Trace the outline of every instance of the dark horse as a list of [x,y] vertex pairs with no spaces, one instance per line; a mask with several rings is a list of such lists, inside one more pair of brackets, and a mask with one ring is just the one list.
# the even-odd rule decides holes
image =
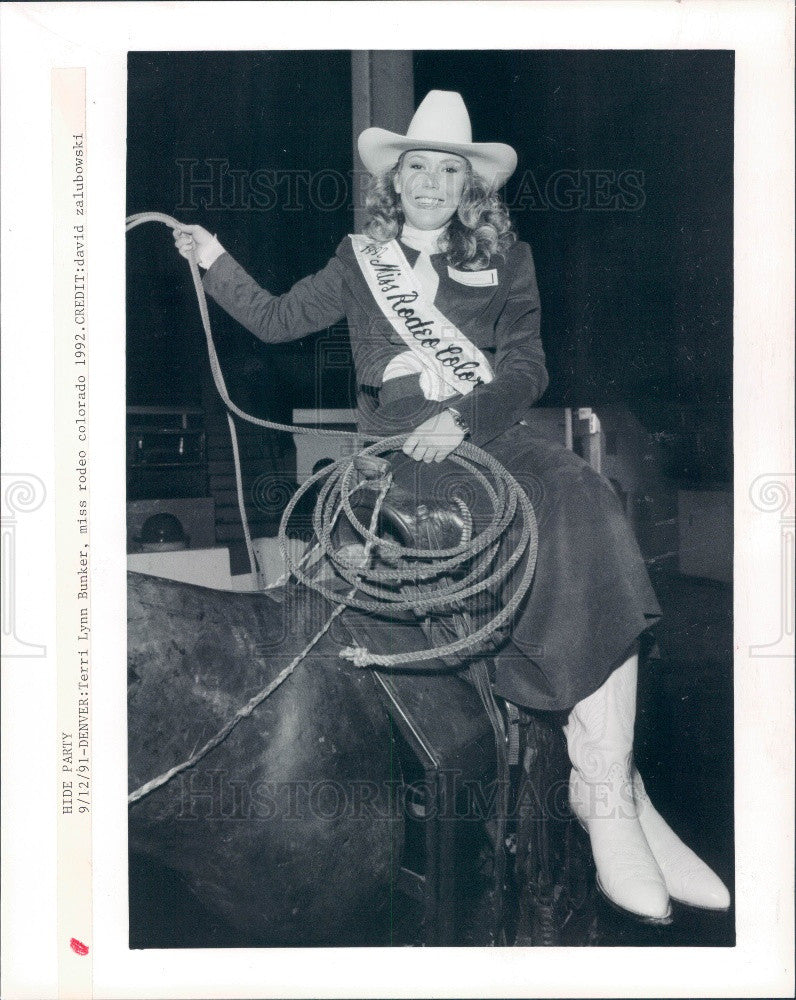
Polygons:
[[[408,879],[424,902],[424,918],[438,929],[451,921],[453,865],[449,817],[440,816],[424,846],[423,872],[412,875],[406,855],[407,823],[433,809],[453,808],[456,793],[445,792],[441,771],[480,783],[481,821],[494,807],[496,739],[481,696],[449,665],[434,660],[422,671],[385,673],[356,667],[339,656],[341,647],[365,640],[373,651],[408,653],[428,648],[428,637],[411,613],[382,621],[351,608],[338,618],[293,673],[214,749],[195,764],[129,807],[129,849],[176,871],[199,900],[252,943],[272,945],[367,944],[369,930],[393,908],[396,887]],[[128,691],[129,783],[131,791],[189,757],[292,660],[327,619],[333,605],[310,589],[293,584],[260,593],[222,592],[130,572],[128,576]],[[389,498],[381,517],[391,537],[405,544],[417,543],[418,513]],[[445,546],[460,525],[455,512],[425,507],[422,516]],[[412,808],[408,793],[418,776],[426,782],[424,799]]]

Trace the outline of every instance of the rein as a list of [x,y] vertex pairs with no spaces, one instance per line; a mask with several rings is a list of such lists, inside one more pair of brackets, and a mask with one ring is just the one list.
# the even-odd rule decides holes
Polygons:
[[[300,485],[284,510],[279,529],[279,546],[288,571],[300,582],[336,605],[325,624],[288,666],[246,704],[206,744],[187,759],[127,795],[130,806],[193,765],[223,741],[234,727],[285,681],[346,608],[356,608],[384,617],[410,609],[418,613],[444,611],[488,589],[495,593],[524,556],[523,572],[508,603],[474,632],[440,647],[402,654],[376,654],[359,645],[343,648],[339,654],[359,667],[397,667],[466,654],[475,655],[484,642],[510,620],[530,588],[535,570],[538,540],[534,509],[520,485],[496,459],[471,443],[463,442],[448,458],[484,488],[492,508],[490,524],[473,539],[468,528],[457,545],[441,550],[403,547],[376,534],[379,515],[393,478],[387,462],[380,456],[400,449],[409,435],[400,435],[378,440],[360,434],[336,430],[293,426],[255,417],[242,410],[230,399],[214,344],[207,301],[194,253],[188,260],[196,294],[215,386],[229,411],[227,415],[234,458],[239,509],[252,568],[258,567],[245,512],[237,436],[232,414],[255,425],[274,431],[351,439],[358,454],[326,466]],[[291,515],[303,496],[323,481],[313,514],[314,544],[300,560],[294,560],[287,546],[287,530]],[[303,571],[307,560],[319,549],[334,566],[337,574],[352,585],[344,596]],[[364,544],[362,558],[353,560],[335,549],[331,535],[342,513]],[[350,503],[355,493],[366,488],[377,493],[369,525],[360,523]],[[164,213],[148,212],[131,215],[126,220],[126,232],[144,223],[157,222],[175,230],[184,226]],[[518,541],[510,556],[493,568],[500,541],[519,515],[521,523]]]

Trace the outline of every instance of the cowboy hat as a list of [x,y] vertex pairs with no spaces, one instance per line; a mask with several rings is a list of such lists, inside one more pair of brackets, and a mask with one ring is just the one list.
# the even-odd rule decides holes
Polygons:
[[362,132],[358,139],[359,154],[367,170],[374,174],[384,173],[393,167],[403,152],[420,149],[455,153],[469,160],[474,171],[491,187],[497,188],[504,183],[516,168],[517,155],[513,147],[500,143],[473,143],[469,114],[460,93],[434,90],[429,92],[417,109],[405,136],[372,126]]

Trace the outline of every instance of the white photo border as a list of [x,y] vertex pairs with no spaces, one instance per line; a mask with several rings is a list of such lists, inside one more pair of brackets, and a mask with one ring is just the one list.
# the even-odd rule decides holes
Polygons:
[[[777,632],[783,589],[780,520],[752,499],[753,483],[764,475],[793,484],[793,7],[787,0],[599,2],[478,3],[15,3],[2,6],[3,462],[7,470],[34,473],[46,486],[54,482],[53,417],[52,207],[50,74],[53,67],[86,66],[91,383],[92,605],[94,784],[93,847],[93,995],[99,998],[192,997],[545,996],[786,996],[793,988],[793,659],[750,655]],[[736,52],[734,393],[735,405],[735,697],[737,946],[730,949],[412,949],[312,949],[133,951],[128,949],[125,638],[125,232],[126,59],[129,50],[416,48],[416,24],[423,22],[424,48],[732,49]],[[56,783],[55,610],[51,559],[57,499],[48,491],[34,532],[28,532],[17,601],[20,633],[35,637],[48,651],[38,660],[3,659],[3,939],[4,997],[58,997],[56,950]]]

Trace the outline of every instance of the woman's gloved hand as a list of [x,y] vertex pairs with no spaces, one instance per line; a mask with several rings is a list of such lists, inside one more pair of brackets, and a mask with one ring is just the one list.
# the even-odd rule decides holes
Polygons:
[[187,225],[173,231],[175,245],[179,253],[190,261],[192,252],[196,254],[197,263],[207,270],[225,251],[215,235],[199,225]]
[[404,453],[416,460],[428,463],[441,462],[459,446],[468,432],[458,424],[452,413],[447,409],[425,421],[412,432],[402,448]]

